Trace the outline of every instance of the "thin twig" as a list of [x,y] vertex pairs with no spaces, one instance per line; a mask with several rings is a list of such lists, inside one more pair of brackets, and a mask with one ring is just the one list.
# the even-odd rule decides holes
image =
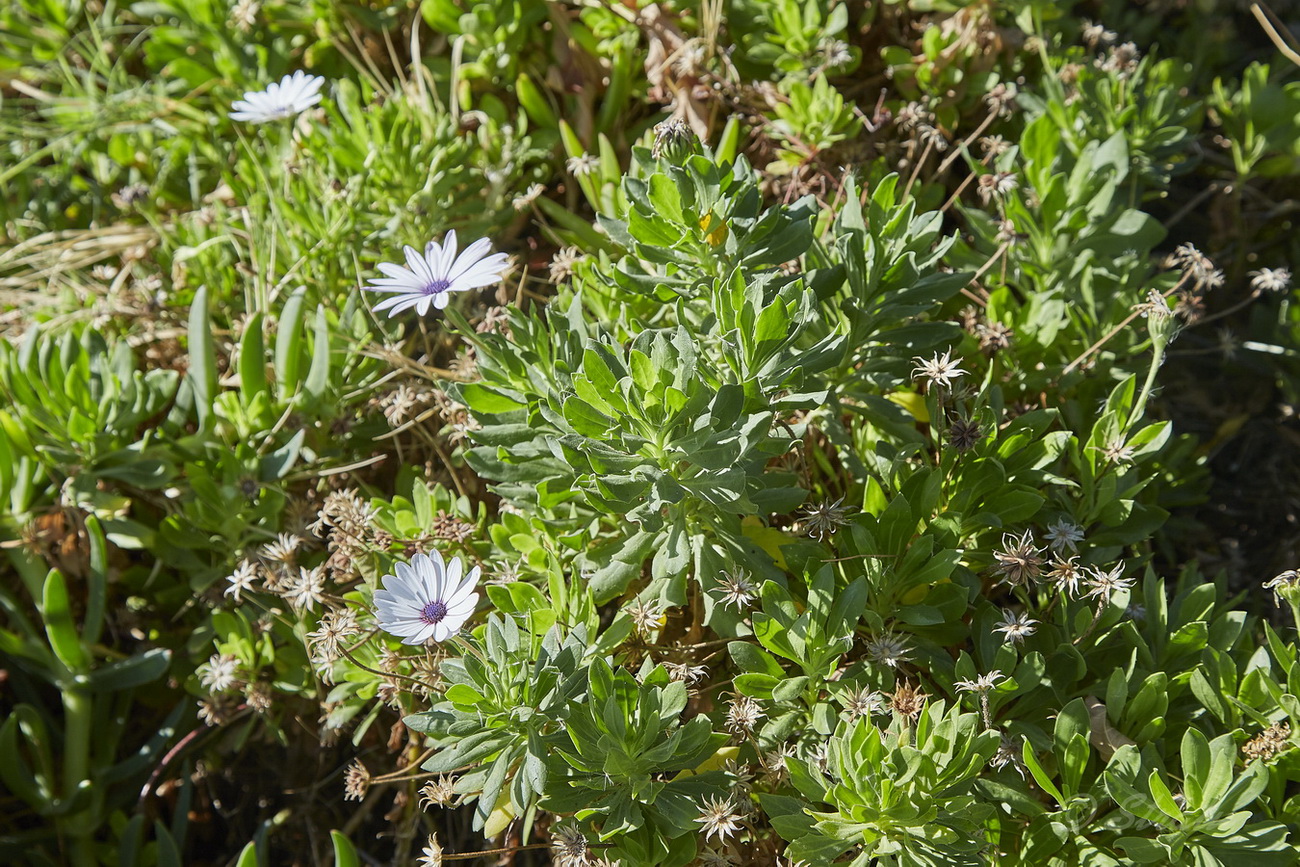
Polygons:
[[[1067,375],[1103,346],[1130,323],[1139,316],[1145,306],[1140,304],[1135,306],[1131,313],[1122,321],[1087,349],[1062,370],[1062,376]],[[1167,298],[1180,288],[1187,278],[1185,273],[1176,285],[1162,295]]]
[[1251,3],[1251,11],[1279,52],[1294,63],[1300,66],[1300,53],[1287,44],[1279,31],[1268,17],[1274,13],[1264,11],[1259,3]]

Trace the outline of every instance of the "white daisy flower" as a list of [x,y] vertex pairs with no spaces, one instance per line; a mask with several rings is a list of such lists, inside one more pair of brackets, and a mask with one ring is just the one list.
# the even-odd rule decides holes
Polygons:
[[367,290],[394,294],[374,307],[376,313],[388,309],[390,318],[413,307],[421,315],[425,315],[431,307],[442,309],[448,305],[451,292],[464,291],[491,285],[499,281],[507,268],[507,257],[505,253],[488,254],[491,250],[491,242],[481,238],[456,256],[457,241],[455,231],[449,229],[441,246],[436,241],[429,241],[422,256],[414,247],[404,246],[407,267],[388,263],[379,263],[378,268],[387,277],[368,281]]
[[289,118],[319,103],[322,97],[319,92],[326,80],[320,76],[310,76],[299,70],[290,75],[286,75],[277,83],[271,83],[262,91],[249,91],[244,94],[244,99],[233,102],[229,117],[236,121],[245,121],[253,123],[264,123]]
[[375,592],[374,596],[379,626],[385,631],[402,639],[404,644],[421,645],[431,637],[440,643],[454,635],[473,612],[479,595],[474,589],[481,573],[477,565],[462,579],[463,568],[460,558],[453,558],[448,566],[436,550],[431,555],[417,554],[409,563],[396,563],[396,575],[382,576],[383,589]]

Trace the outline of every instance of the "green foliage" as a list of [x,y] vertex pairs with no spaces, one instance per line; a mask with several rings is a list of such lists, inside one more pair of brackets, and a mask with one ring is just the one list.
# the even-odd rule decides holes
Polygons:
[[[422,766],[425,771],[444,774],[480,761],[480,771],[460,777],[457,790],[478,799],[474,827],[479,828],[501,804],[515,817],[533,809],[540,795],[556,788],[548,788],[548,755],[559,748],[575,702],[580,701],[588,690],[588,646],[584,627],[566,635],[560,627],[521,630],[513,617],[492,617],[486,623],[482,645],[459,661],[445,663],[441,671],[450,683],[443,701],[425,712],[406,717],[407,726],[441,741],[440,749]],[[534,615],[544,610],[540,594],[534,594]]]
[[818,763],[787,758],[792,784],[801,796],[814,804],[829,804],[831,810],[803,809],[798,799],[779,795],[761,798],[779,834],[792,841],[789,857],[826,863],[854,849],[859,852],[851,863],[863,867],[882,857],[902,865],[978,864],[985,843],[979,830],[994,809],[971,795],[973,781],[997,748],[996,734],[979,731],[979,716],[946,709],[942,701],[930,704],[913,724],[900,717],[884,732],[865,719],[844,727],[828,744],[824,772]]
[[590,667],[590,685],[585,705],[575,709],[564,721],[570,743],[559,745],[546,764],[557,779],[542,806],[560,813],[576,813],[580,819],[599,822],[599,840],[613,842],[609,855],[645,863],[685,864],[695,856],[694,834],[702,798],[723,792],[724,776],[716,771],[662,779],[666,774],[694,770],[726,741],[723,735],[714,733],[708,718],[699,715],[681,725],[678,718],[687,705],[687,689],[682,682],[670,681],[663,667],[646,667],[636,679],[626,669],[615,672],[599,658]]
[[[0,12],[0,302],[0,504],[6,579],[0,582],[0,780],[9,793],[0,860],[46,865],[321,862],[406,864],[549,844],[555,863],[1035,864],[1291,864],[1300,820],[1300,671],[1293,628],[1254,585],[1300,612],[1300,587],[1285,534],[1291,444],[1269,407],[1300,394],[1286,218],[1296,175],[1295,87],[1248,43],[1241,58],[1139,19],[1123,5],[933,0],[606,4],[433,0],[412,6],[303,0],[101,3],[18,0]],[[482,570],[474,610],[445,643],[400,644],[384,596],[429,627],[447,617],[451,587],[398,580],[418,552]],[[512,257],[503,285],[445,286],[410,254],[455,231]],[[259,125],[231,119],[231,102],[298,69],[325,78],[320,104]],[[421,320],[375,316],[370,289],[403,261],[452,302]],[[1200,3],[1204,34],[1234,34],[1226,5]],[[1280,507],[1271,530],[1237,491]]]

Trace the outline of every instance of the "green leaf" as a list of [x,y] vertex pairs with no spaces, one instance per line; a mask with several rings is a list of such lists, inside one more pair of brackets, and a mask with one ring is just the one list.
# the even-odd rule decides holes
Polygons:
[[1174,799],[1172,794],[1158,770],[1152,770],[1147,779],[1148,785],[1154,802],[1161,811],[1177,822],[1182,822],[1183,814]]
[[257,311],[248,319],[240,344],[238,369],[240,384],[241,403],[246,407],[251,406],[256,397],[267,392],[268,388],[263,330],[263,311]]
[[302,389],[304,396],[311,401],[317,401],[323,398],[328,388],[331,362],[331,352],[329,326],[324,305],[318,305],[315,318],[313,348],[309,370]]
[[300,454],[306,435],[306,429],[300,429],[283,445],[270,454],[261,458],[258,463],[259,470],[258,477],[260,481],[268,483],[278,481],[286,476],[294,466]]
[[157,867],[182,867],[182,860],[179,846],[170,831],[159,821],[155,821],[154,829],[157,847]]
[[1135,837],[1120,837],[1116,844],[1123,850],[1134,863],[1142,864],[1149,863],[1158,863],[1167,864],[1171,863],[1171,853],[1166,846],[1152,839]]
[[472,383],[459,386],[460,398],[467,406],[479,413],[493,415],[506,413],[526,408],[527,404],[499,391],[477,383]]
[[750,642],[744,641],[731,641],[728,645],[728,651],[733,661],[744,671],[762,673],[778,678],[785,677],[784,671],[773,656]]
[[331,830],[330,835],[335,858],[335,867],[360,867],[360,859],[355,847],[341,831]]
[[[0,727],[0,752],[5,758],[0,764],[0,780],[10,792],[39,812],[45,812],[51,803],[19,749],[20,720],[18,710],[34,711],[30,705],[19,705],[17,710],[7,715]],[[37,717],[34,724],[43,730],[44,726]]]
[[1208,739],[1198,729],[1189,727],[1183,737],[1180,749],[1181,754],[1184,791],[1189,809],[1203,809],[1205,805],[1202,799],[1204,784],[1210,772],[1211,764],[1211,752]]
[[82,671],[89,663],[72,616],[71,605],[66,583],[62,573],[55,569],[48,573],[43,589],[42,617],[50,644],[59,660],[74,673]]
[[302,356],[301,349],[304,336],[303,328],[306,286],[299,286],[288,298],[278,322],[275,345],[274,368],[276,379],[277,396],[281,402],[287,402],[296,394],[300,383]]
[[[441,748],[421,766],[424,771],[436,774],[450,774],[476,762],[487,758],[500,751],[509,741],[508,734],[498,730],[487,730],[455,740]],[[407,717],[404,723],[412,718]]]
[[199,422],[202,426],[210,414],[218,389],[214,344],[208,307],[208,290],[205,284],[196,291],[190,310],[188,333],[189,365],[186,375],[191,384]]
[[107,542],[100,521],[93,515],[88,515],[85,519],[85,528],[90,549],[86,608],[82,626],[83,641],[90,647],[99,642],[102,627],[107,594],[108,570],[108,557]]
[[1022,746],[1022,756],[1024,763],[1041,789],[1055,799],[1063,809],[1066,805],[1066,799],[1039,763],[1028,739],[1025,739]]
[[86,685],[91,692],[113,692],[128,689],[157,680],[166,672],[171,659],[171,650],[166,648],[153,648],[138,655],[103,666],[87,676]]
[[589,587],[597,604],[603,604],[623,592],[631,581],[640,574],[646,558],[650,555],[660,537],[659,533],[639,530],[624,541],[622,545],[606,564],[597,570],[590,582]]
[[773,688],[772,695],[773,700],[782,703],[790,703],[798,701],[807,687],[810,679],[806,676],[797,676],[784,679]]
[[[234,867],[258,867],[257,846],[255,842],[250,842],[241,850]],[[331,835],[339,832],[331,831]]]
[[467,684],[457,683],[449,687],[444,694],[447,700],[458,706],[473,706],[483,701],[483,696],[476,690]]
[[781,681],[779,677],[760,672],[748,672],[737,675],[734,679],[733,684],[738,693],[757,699],[770,700],[774,689]]

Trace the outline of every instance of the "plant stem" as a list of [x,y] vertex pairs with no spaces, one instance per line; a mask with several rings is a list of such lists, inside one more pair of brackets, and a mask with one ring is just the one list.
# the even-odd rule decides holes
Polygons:
[[1124,426],[1125,433],[1143,416],[1148,399],[1154,386],[1157,374],[1163,362],[1165,345],[1157,345],[1155,349],[1144,384],[1137,400]]
[[[64,720],[63,799],[73,798],[83,782],[89,779],[90,743],[93,726],[93,702],[84,691],[73,688],[65,688],[63,694]],[[90,842],[96,823],[87,808],[64,817],[60,823],[60,832],[70,838],[71,865],[91,867],[97,862]]]

